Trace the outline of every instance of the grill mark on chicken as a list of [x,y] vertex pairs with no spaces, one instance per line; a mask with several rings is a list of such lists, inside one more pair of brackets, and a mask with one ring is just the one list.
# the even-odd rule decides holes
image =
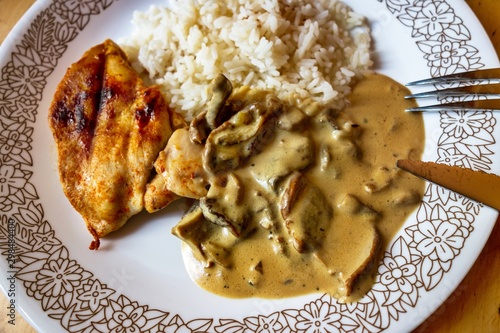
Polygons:
[[112,87],[107,87],[103,86],[101,90],[100,98],[98,102],[95,107],[96,107],[96,110],[98,110],[98,114],[99,114],[105,105],[112,99],[114,94],[111,88]]
[[101,99],[98,93],[102,92],[102,88],[104,67],[104,57],[100,54],[98,49],[93,49],[94,59],[82,59],[78,66],[85,67],[89,72],[87,76],[80,73],[76,75],[75,80],[67,85],[58,87],[63,98],[58,99],[55,104],[50,115],[53,126],[61,127],[65,127],[68,133],[72,132],[77,137],[74,139],[78,141],[86,154],[90,154],[91,148],[91,144],[93,139],[97,117],[95,113],[101,109]]
[[68,126],[74,122],[73,112],[68,108],[64,102],[65,101],[58,101],[55,108],[54,107],[54,111],[51,115],[53,123],[57,123],[58,125],[63,126],[61,125]]
[[154,113],[157,106],[156,103],[157,99],[153,98],[153,91],[147,89],[143,94],[144,99],[150,101],[142,108],[138,108],[135,112],[135,118],[138,122],[140,131],[143,131],[147,125],[154,117]]

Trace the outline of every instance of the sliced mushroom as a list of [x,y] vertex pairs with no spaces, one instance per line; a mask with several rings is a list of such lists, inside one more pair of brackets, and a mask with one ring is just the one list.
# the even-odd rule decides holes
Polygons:
[[351,295],[354,287],[357,281],[361,275],[368,271],[377,258],[380,244],[380,236],[375,226],[375,222],[379,215],[378,213],[363,203],[353,195],[347,194],[342,198],[337,206],[339,215],[345,214],[345,216],[334,220],[325,238],[324,246],[319,247],[315,252],[314,255],[320,262],[324,264],[333,278],[337,278],[341,283],[342,287],[335,291],[336,297],[341,299]]
[[208,241],[201,244],[202,249],[203,253],[207,256],[216,264],[222,267],[229,268],[232,264],[231,260],[230,251],[221,245],[211,241]]
[[230,251],[224,246],[220,244],[216,240],[225,241],[231,245],[231,240],[221,238],[218,227],[206,220],[203,214],[198,202],[193,204],[189,210],[184,214],[180,222],[172,229],[172,233],[190,247],[195,257],[204,264],[205,268],[216,264],[223,267],[231,267]]
[[262,186],[275,191],[277,182],[294,172],[299,171],[304,169],[313,163],[315,149],[314,144],[308,136],[300,133],[291,132],[282,137],[277,137],[266,148],[267,153],[262,153],[254,158],[251,162],[254,164],[250,170],[253,177]]
[[208,87],[208,94],[209,100],[207,104],[207,109],[194,117],[189,126],[190,139],[194,142],[199,143],[203,143],[206,139],[211,131],[228,119],[234,112],[234,108],[240,103],[231,103],[226,105],[226,101],[231,95],[233,88],[231,82],[224,75],[219,74],[211,83]]
[[215,224],[229,229],[236,237],[240,237],[248,219],[246,210],[239,205],[243,194],[243,189],[241,183],[233,173],[228,175],[221,177],[212,183],[206,196],[200,199],[200,207],[206,219]]
[[340,201],[340,203],[336,206],[345,213],[352,215],[360,216],[369,221],[376,221],[380,217],[378,212],[363,203],[355,196],[350,194],[345,194]]
[[[319,162],[320,170],[324,172],[328,169],[328,172],[332,173],[332,169],[334,171],[336,176],[337,176],[336,167],[335,169],[332,165],[332,154],[330,150],[330,146],[326,143],[322,143],[320,146],[319,151]],[[338,177],[333,177],[336,178]]]
[[204,240],[206,232],[206,227],[204,225],[206,221],[201,210],[200,206],[196,203],[184,214],[178,224],[172,228],[171,233],[177,237],[190,247],[196,257],[208,265],[207,258],[202,248],[202,243]]
[[193,118],[189,125],[189,136],[190,140],[194,143],[203,144],[206,139],[211,131],[207,123],[206,118],[206,111],[203,111]]
[[272,135],[272,128],[277,117],[282,112],[283,106],[282,102],[275,96],[271,94],[267,94],[262,101],[258,101],[245,106],[244,109],[238,112],[220,126],[213,130],[209,135],[206,141],[203,157],[203,161],[205,169],[213,173],[232,170],[236,168],[244,161],[259,149],[259,145]]
[[208,94],[210,98],[208,105],[206,116],[207,126],[212,130],[219,126],[218,118],[219,112],[223,107],[231,94],[233,89],[231,82],[223,74],[219,74],[211,83],[208,89]]
[[[333,121],[335,122],[334,128],[332,132],[332,137],[340,152],[340,154],[351,157],[353,159],[358,160],[362,158],[361,150],[357,143],[357,138],[362,134],[362,129],[360,125],[352,122],[352,120],[348,119],[343,113],[339,113]],[[330,123],[329,119],[322,122]]]
[[[348,236],[344,233],[349,226],[332,226],[330,233],[327,237],[327,246],[323,246],[313,254],[320,262],[324,264],[333,278],[337,278],[341,283],[342,287],[335,291],[335,297],[341,299],[351,295],[359,277],[368,271],[377,258],[380,245],[380,237],[374,226],[370,224],[366,224],[352,229]],[[343,262],[339,262],[339,258],[347,258],[351,259]],[[337,232],[339,228],[345,229],[343,232]],[[348,223],[357,224],[355,220]],[[342,252],[347,250],[351,255]]]
[[292,243],[295,249],[300,253],[312,250],[322,244],[325,234],[331,223],[333,216],[333,210],[331,205],[320,189],[299,172],[295,172],[290,178],[287,186],[282,196],[280,206],[281,214],[284,220],[287,231],[292,238]]

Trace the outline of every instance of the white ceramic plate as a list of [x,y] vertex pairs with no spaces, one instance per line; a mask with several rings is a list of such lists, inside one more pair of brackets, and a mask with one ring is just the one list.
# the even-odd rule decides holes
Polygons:
[[[497,212],[434,186],[428,186],[422,206],[409,219],[385,253],[384,259],[379,265],[377,283],[364,299],[354,304],[339,304],[327,295],[314,295],[278,300],[253,299],[237,300],[221,298],[203,291],[192,283],[183,266],[179,241],[169,233],[185,207],[177,205],[153,216],[144,214],[133,218],[124,229],[104,240],[99,252],[87,251],[90,238],[79,215],[74,211],[61,191],[56,168],[56,151],[46,120],[47,110],[56,86],[68,66],[75,61],[89,48],[107,38],[117,39],[130,33],[133,10],[146,10],[150,1],[119,0],[98,0],[74,1],[53,0],[37,2],[17,25],[0,48],[1,79],[0,84],[0,245],[2,252],[0,279],[4,294],[14,287],[15,296],[8,296],[31,324],[42,332],[131,332],[135,329],[150,332],[327,332],[344,331],[367,332],[408,332],[431,314],[457,286],[473,263],[487,239],[497,216]],[[375,69],[393,77],[402,83],[429,76],[473,69],[499,66],[498,58],[480,24],[463,1],[444,1],[348,0],[347,3],[370,20],[373,28]],[[426,115],[426,141],[425,160],[437,160],[499,173],[498,134],[495,114],[465,114]]]

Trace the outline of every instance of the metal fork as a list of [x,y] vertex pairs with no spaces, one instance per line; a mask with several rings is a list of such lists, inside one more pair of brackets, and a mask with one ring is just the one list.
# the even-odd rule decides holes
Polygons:
[[429,86],[434,85],[435,90],[412,94],[404,97],[407,99],[418,99],[419,101],[432,100],[439,102],[438,104],[425,105],[406,109],[411,112],[419,111],[423,112],[436,111],[500,111],[500,68],[494,68],[467,72],[420,80],[407,83],[406,86]]

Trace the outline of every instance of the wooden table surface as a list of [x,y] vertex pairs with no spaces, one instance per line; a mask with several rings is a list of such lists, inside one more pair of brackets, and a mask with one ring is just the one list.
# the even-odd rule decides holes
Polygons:
[[[478,259],[466,277],[455,291],[436,312],[417,328],[415,332],[447,333],[452,332],[474,332],[489,333],[500,332],[500,223],[497,223],[489,240]],[[466,0],[482,23],[496,48],[497,54],[500,54],[500,21],[498,17],[500,10],[500,0]],[[31,0],[0,0],[0,44],[4,39],[10,30],[24,13],[35,1]],[[0,292],[0,332],[27,333],[36,332],[18,313],[16,319],[16,325],[12,326],[7,323],[6,309],[8,304],[7,298]]]

